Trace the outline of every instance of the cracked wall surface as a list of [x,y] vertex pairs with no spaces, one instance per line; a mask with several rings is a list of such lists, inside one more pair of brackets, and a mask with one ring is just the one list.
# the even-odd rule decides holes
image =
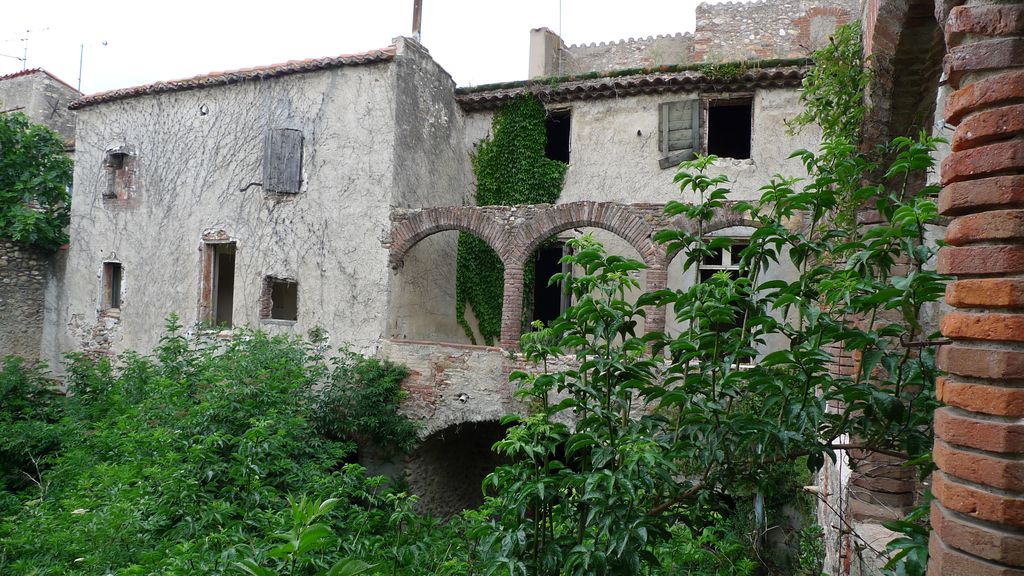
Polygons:
[[[452,141],[445,171],[395,145],[399,136],[418,148],[434,149],[437,142],[458,135],[458,112],[451,100],[452,80],[418,48],[401,41],[396,63],[344,67],[220,86],[118,100],[80,109],[70,246],[64,285],[53,304],[50,322],[59,328],[46,344],[51,359],[68,350],[100,349],[112,355],[128,349],[147,350],[157,343],[164,317],[177,312],[186,326],[199,322],[203,236],[237,243],[232,323],[300,335],[317,326],[325,328],[334,342],[346,342],[363,351],[372,351],[385,330],[388,308],[389,269],[381,238],[388,231],[391,206],[441,205],[461,200],[463,170],[455,157],[460,140]],[[271,128],[296,128],[304,134],[301,191],[294,195],[266,193],[261,189],[264,137]],[[299,309],[296,322],[261,321],[259,314],[263,278],[269,275],[297,280]],[[133,151],[137,174],[132,192],[125,199],[105,199],[105,151],[127,146]],[[123,283],[120,315],[112,319],[99,313],[100,275],[103,260],[122,263]],[[421,125],[409,119],[427,113],[433,124]]]

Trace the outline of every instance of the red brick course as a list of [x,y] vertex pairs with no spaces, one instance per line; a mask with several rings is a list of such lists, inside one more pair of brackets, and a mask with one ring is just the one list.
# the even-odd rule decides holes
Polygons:
[[952,153],[942,162],[942,181],[943,185],[975,178],[998,175],[1013,170],[1024,170],[1024,140],[1012,140],[1003,142],[998,142]]
[[964,120],[956,131],[951,143],[952,151],[960,151],[993,141],[1002,140],[1024,134],[1024,104],[1000,107],[975,113]]
[[946,247],[941,250],[938,257],[937,269],[940,274],[972,275],[988,275],[1024,273],[1024,245],[988,245],[984,246]]
[[963,450],[938,439],[935,443],[933,454],[934,462],[946,473],[971,482],[1005,490],[1018,491],[1024,490],[1024,461],[999,457],[993,454]]
[[929,557],[928,574],[935,576],[955,576],[959,575],[980,576],[1024,576],[1024,570],[997,564],[962,553],[948,546],[938,537],[932,537],[929,543]]
[[941,323],[941,331],[946,337],[959,339],[974,340],[1024,342],[1024,315],[1018,314],[974,313],[952,312],[945,316]]
[[1024,423],[988,418],[976,418],[965,412],[946,407],[936,411],[934,423],[936,437],[948,443],[1001,454],[1012,454],[1024,451]]
[[937,363],[940,369],[955,374],[979,378],[996,379],[1024,379],[1024,351],[1009,349],[981,347],[970,347],[958,344],[942,346],[937,355]]
[[[1002,524],[1016,528],[1024,528],[1024,497],[1007,495],[959,482],[938,470],[932,477],[932,492],[946,508],[972,518]],[[956,541],[947,544],[956,545]]]
[[981,210],[991,210],[1003,208],[1024,207],[1024,175],[1007,175],[947,184],[939,195],[939,211],[944,215],[951,216],[963,214]]
[[932,529],[945,541],[956,542],[959,549],[979,557],[1017,567],[1024,566],[1024,534],[1001,530],[974,522],[954,512],[949,511],[937,502],[933,502],[930,517]]
[[1024,93],[1024,70],[1016,70],[997,75],[968,85],[955,92],[949,96],[944,112],[946,121],[951,124],[959,124],[967,114],[993,106],[1019,101]]
[[978,413],[987,414],[997,416],[1024,417],[1024,387],[1010,387],[978,383],[958,381],[943,377],[939,377],[936,383],[936,392],[939,400],[951,406]]
[[999,38],[961,45],[949,49],[944,62],[945,73],[951,86],[959,88],[964,75],[975,72],[981,72],[1015,67],[1024,66],[1024,39],[1016,38]]
[[946,241],[955,246],[961,246],[972,243],[1012,240],[1024,236],[1024,210],[993,210],[976,214],[966,215],[953,221],[946,230]]
[[974,34],[988,36],[997,36],[1024,33],[1024,5],[983,5],[981,6],[959,6],[952,9],[946,22],[945,30],[948,38],[957,40],[956,35],[965,34]]

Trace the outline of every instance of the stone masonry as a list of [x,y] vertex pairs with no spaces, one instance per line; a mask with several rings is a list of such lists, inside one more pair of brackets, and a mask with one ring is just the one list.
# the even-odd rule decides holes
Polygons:
[[942,164],[941,213],[953,217],[938,264],[939,272],[957,276],[947,289],[946,302],[956,308],[944,318],[941,332],[954,342],[939,352],[940,367],[949,374],[938,383],[938,397],[948,405],[936,412],[934,456],[938,469],[933,476],[932,534],[929,574],[987,576],[1024,575],[1024,328],[1024,153],[1024,7],[1022,3],[970,2],[947,11],[941,4],[936,12],[944,25],[947,51],[944,70],[953,91],[945,106],[945,121],[957,126],[950,155]]
[[0,333],[0,356],[13,355],[34,359],[40,356],[40,340],[43,329],[46,287],[49,255],[40,250],[9,241],[0,241],[0,307],[3,311],[4,319]]

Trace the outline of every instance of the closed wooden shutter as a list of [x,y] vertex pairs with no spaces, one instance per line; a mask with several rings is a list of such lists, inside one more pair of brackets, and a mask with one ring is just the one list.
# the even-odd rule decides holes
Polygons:
[[301,130],[291,129],[273,129],[268,133],[265,146],[264,169],[264,179],[263,186],[265,191],[281,193],[297,193],[301,190],[302,174],[303,136]]
[[662,169],[677,166],[681,161],[693,159],[700,146],[700,114],[701,110],[698,99],[688,100],[664,103],[659,106],[659,124],[660,128],[659,151],[663,154],[659,164]]

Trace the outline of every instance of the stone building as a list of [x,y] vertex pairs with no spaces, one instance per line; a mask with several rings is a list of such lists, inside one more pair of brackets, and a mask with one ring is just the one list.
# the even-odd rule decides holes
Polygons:
[[[53,276],[56,262],[59,258],[39,249],[0,238],[0,307],[4,312],[5,319],[0,325],[0,355],[13,354],[37,359],[41,354],[41,336],[44,330],[45,309],[45,295],[48,287],[55,289],[58,283]],[[36,68],[0,76],[0,114],[20,112],[36,123],[44,125],[63,136],[67,152],[74,154],[75,115],[67,108],[70,103],[81,97],[82,93],[46,71]]]
[[[800,173],[799,161],[787,159],[789,150],[814,147],[820,138],[813,126],[791,135],[785,123],[800,111],[798,91],[812,46],[799,43],[858,16],[856,2],[826,1],[814,7],[803,1],[781,8],[758,2],[751,8],[702,8],[697,32],[728,29],[738,43],[727,57],[772,60],[748,63],[725,75],[701,68],[719,52],[696,43],[670,65],[636,71],[650,62],[642,55],[613,65],[632,69],[460,89],[417,41],[399,37],[391,46],[365,53],[217,73],[85,96],[70,105],[78,118],[71,243],[46,292],[46,323],[40,338],[43,357],[58,367],[61,353],[74,350],[106,355],[155,346],[167,316],[176,312],[186,326],[224,328],[247,325],[275,333],[303,334],[318,326],[333,340],[410,366],[408,411],[423,421],[423,445],[405,462],[410,485],[434,512],[444,514],[479,501],[479,480],[450,478],[451,470],[475,469],[480,478],[494,462],[488,448],[502,433],[499,418],[517,408],[507,376],[520,360],[507,353],[517,345],[522,323],[522,273],[529,259],[561,256],[536,249],[544,242],[592,231],[613,252],[645,260],[640,286],[682,288],[696,281],[701,271],[687,273],[651,238],[657,229],[686,224],[661,218],[661,205],[680,196],[673,179],[676,164],[700,151],[723,157],[714,170],[730,177],[737,199],[753,199],[773,173]],[[474,208],[471,152],[489,132],[495,109],[524,92],[535,94],[548,108],[549,157],[569,163],[561,199],[554,206]],[[474,233],[492,245],[505,263],[505,294],[501,347],[473,346],[455,319],[455,264],[458,231]],[[778,36],[794,39],[778,50],[765,52],[769,37],[748,38],[749,20],[767,9],[780,18]],[[535,33],[531,60],[552,60],[562,42]],[[741,239],[752,231],[739,216],[716,223],[711,232]],[[662,310],[650,310],[645,330],[675,329]],[[784,263],[769,273],[787,276],[793,271]],[[555,313],[567,303],[554,301],[546,309]],[[719,268],[731,265],[726,252]]]

